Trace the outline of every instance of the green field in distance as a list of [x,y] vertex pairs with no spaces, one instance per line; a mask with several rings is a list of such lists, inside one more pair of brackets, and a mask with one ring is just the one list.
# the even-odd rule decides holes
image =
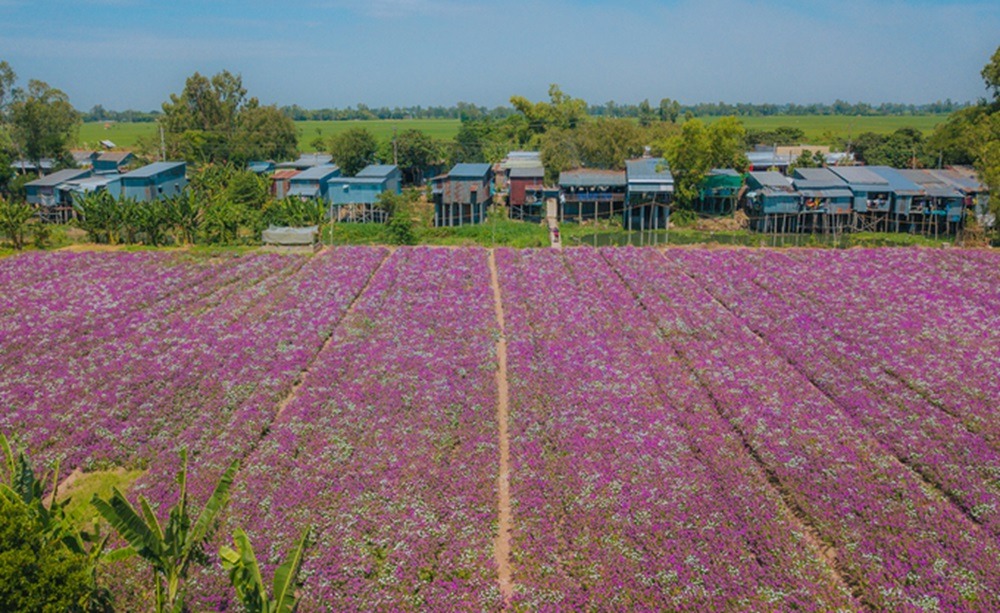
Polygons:
[[[744,117],[740,119],[748,129],[766,130],[784,126],[801,128],[806,136],[806,144],[832,144],[836,139],[854,137],[863,132],[888,133],[904,127],[913,127],[927,134],[947,119],[947,115],[881,116],[868,117],[842,116],[792,116],[778,115],[765,117]],[[296,121],[300,150],[306,152],[315,151],[311,144],[318,138],[325,140],[332,135],[356,127],[366,128],[380,141],[389,140],[395,130],[419,129],[438,140],[451,140],[458,132],[461,121],[454,119],[415,119],[406,120]],[[157,129],[155,123],[112,123],[92,122],[81,125],[78,141],[80,147],[96,148],[100,140],[110,140],[121,148],[134,148],[140,136],[154,137]],[[719,118],[708,117],[703,120],[709,123]]]

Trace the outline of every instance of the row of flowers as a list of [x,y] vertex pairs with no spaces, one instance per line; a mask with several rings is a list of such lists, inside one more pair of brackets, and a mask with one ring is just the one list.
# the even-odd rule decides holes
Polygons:
[[[861,425],[706,291],[687,274],[683,254],[660,255],[652,252],[605,251],[659,328],[712,397],[722,415],[733,425],[753,456],[772,477],[777,487],[828,547],[838,570],[864,605],[873,610],[991,610],[1000,606],[1000,554],[996,540],[882,446],[877,436]],[[718,267],[717,277],[726,276],[724,262],[746,257],[742,252],[710,253],[701,268]],[[798,333],[808,336],[813,330],[805,326]],[[814,291],[825,291],[821,284]]]
[[718,415],[711,400],[597,250],[571,250],[564,256],[552,251],[498,253],[508,338],[511,400],[511,481],[514,527],[514,578],[517,604],[529,610],[645,609],[706,610],[849,610],[858,607],[847,590],[807,543],[808,535],[748,456],[727,422]]
[[496,323],[486,250],[438,250],[418,248],[397,250],[382,267],[311,368],[300,389],[245,464],[236,482],[230,521],[245,527],[260,551],[268,552],[266,563],[272,565],[306,525],[313,526],[317,540],[305,560],[306,592],[304,610],[485,610],[499,607],[499,595],[493,553],[497,505],[496,482],[498,462],[495,371]]

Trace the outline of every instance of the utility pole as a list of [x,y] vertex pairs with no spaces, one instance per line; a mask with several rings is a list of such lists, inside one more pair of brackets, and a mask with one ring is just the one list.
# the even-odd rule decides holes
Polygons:
[[166,161],[165,148],[165,141],[164,132],[162,124],[158,122],[159,126],[160,140],[160,161]]
[[398,151],[396,135],[397,135],[397,128],[393,127],[393,146],[394,164],[398,166]]

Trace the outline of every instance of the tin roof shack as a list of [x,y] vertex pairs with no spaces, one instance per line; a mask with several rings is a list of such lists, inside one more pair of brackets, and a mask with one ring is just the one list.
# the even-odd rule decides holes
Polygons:
[[328,180],[341,175],[341,169],[335,165],[324,165],[309,168],[298,173],[290,178],[287,196],[299,198],[304,200],[313,199],[323,199],[329,201],[328,194]]
[[492,200],[491,187],[493,179],[493,170],[491,164],[456,164],[447,175],[438,176],[432,179],[432,195],[435,207],[434,226],[457,226],[482,223],[485,219],[486,211]]
[[77,198],[87,194],[94,193],[107,192],[116,198],[121,192],[121,175],[110,174],[85,177],[66,181],[61,184],[58,189],[65,194],[60,197],[71,203]]
[[543,167],[540,152],[532,151],[510,151],[504,159],[495,166],[495,175],[496,188],[498,192],[508,190],[512,171],[516,169],[534,169]]
[[699,186],[699,198],[695,208],[701,213],[715,215],[728,215],[733,213],[739,200],[742,195],[744,186],[744,180],[742,175],[733,169],[712,169]]
[[508,169],[508,205],[510,209],[510,217],[514,219],[538,221],[544,216],[545,198],[538,195],[545,191],[544,167],[538,166],[518,167]]
[[270,191],[272,196],[276,199],[282,199],[288,196],[290,185],[290,180],[297,175],[300,171],[292,169],[282,169],[274,172],[270,178]]
[[914,200],[922,197],[925,193],[922,187],[906,177],[899,171],[887,166],[867,166],[867,170],[879,176],[887,182],[891,201],[888,215],[878,214],[858,215],[859,229],[870,231],[913,231],[911,216]]
[[284,162],[277,164],[275,168],[282,169],[306,170],[318,166],[328,166],[332,165],[332,156],[328,154],[312,153],[314,154],[302,154],[297,160]]
[[126,171],[129,165],[134,161],[134,157],[131,152],[113,151],[101,153],[93,163],[93,169],[96,174],[118,174]]
[[186,164],[182,162],[156,162],[130,172],[121,176],[121,193],[123,197],[136,199],[141,202],[147,202],[159,199],[163,197],[180,194],[187,185],[186,174]]
[[969,212],[976,215],[978,220],[986,226],[992,226],[993,218],[987,218],[988,212],[989,190],[987,186],[979,181],[978,177],[974,170],[970,168],[963,169],[954,167],[945,169],[929,170],[932,175],[941,179],[950,184],[964,195],[966,208]]
[[832,230],[843,231],[853,227],[852,209],[853,195],[845,181],[826,168],[803,168],[794,170],[792,178],[793,186],[800,196],[799,213],[793,225],[793,230],[807,232]]
[[39,206],[42,219],[57,222],[64,222],[72,216],[72,200],[64,198],[59,188],[64,182],[90,176],[91,170],[78,168],[61,170],[34,180],[25,184],[27,203]]
[[384,192],[401,193],[402,174],[399,168],[393,165],[369,165],[352,178],[334,177],[328,181],[327,191],[331,205],[331,219],[336,222],[368,222],[385,223],[388,212],[377,206],[379,195]]
[[611,218],[623,214],[628,185],[626,171],[584,169],[577,169],[560,173],[559,184],[561,191],[559,213],[560,221],[564,222],[567,218],[581,222],[585,219]]
[[626,161],[626,175],[627,185],[625,209],[623,213],[623,226],[629,229],[644,229],[666,228],[669,221],[670,206],[673,200],[675,185],[674,179],[663,158],[644,158]]
[[773,171],[751,171],[747,176],[747,204],[751,219],[751,227],[756,230],[765,232],[791,229],[798,216],[801,196],[794,188],[791,180],[779,172]]
[[846,182],[854,197],[853,209],[856,213],[870,217],[877,216],[885,217],[891,212],[892,206],[891,194],[888,180],[864,167],[831,167],[829,170]]
[[911,212],[914,216],[915,229],[928,236],[936,236],[956,232],[961,228],[965,211],[965,195],[948,182],[926,170],[899,170],[905,177],[920,186],[925,194],[914,199]]

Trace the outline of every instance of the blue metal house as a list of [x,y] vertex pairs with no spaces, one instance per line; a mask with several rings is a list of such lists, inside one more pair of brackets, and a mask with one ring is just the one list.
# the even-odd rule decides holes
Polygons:
[[180,194],[187,185],[186,175],[186,164],[182,162],[156,162],[130,172],[121,176],[121,196],[128,198],[133,198],[139,201],[151,201],[166,196]]
[[808,212],[815,212],[836,215],[848,215],[852,212],[853,194],[844,180],[827,168],[801,168],[794,171],[792,179],[794,188],[800,193],[802,199],[800,211]]
[[76,169],[61,170],[34,180],[25,184],[26,199],[29,204],[52,207],[62,204],[60,201],[59,186],[67,181],[91,176],[91,169]]
[[747,205],[750,213],[752,227],[760,231],[775,231],[780,227],[786,229],[790,216],[798,216],[801,199],[801,195],[794,189],[791,179],[776,171],[753,171],[747,174]]
[[[908,179],[919,185],[924,190],[924,196],[914,200],[914,212],[922,212],[925,216],[929,216],[935,220],[933,224],[937,230],[952,231],[950,224],[959,224],[963,221],[965,208],[965,195],[949,183],[927,170],[899,170]],[[941,221],[946,222],[943,227]]]
[[[898,231],[901,222],[906,222],[913,211],[913,202],[925,194],[923,188],[906,177],[900,171],[887,166],[868,166],[869,170],[887,181],[892,201],[891,210],[894,216],[893,230]],[[884,229],[889,230],[888,225]]]
[[845,181],[854,196],[853,210],[858,213],[877,213],[886,214],[890,212],[892,207],[891,194],[888,180],[864,167],[833,167],[829,169]]
[[630,229],[666,228],[669,220],[670,207],[675,189],[674,179],[663,158],[644,158],[626,161],[626,178],[627,182],[626,203],[623,213],[623,226]]
[[290,178],[287,196],[304,199],[319,198],[328,200],[328,181],[332,178],[341,176],[341,169],[335,165],[323,165],[309,168]]
[[493,181],[493,169],[490,164],[480,163],[461,163],[455,165],[448,174],[432,179],[432,195],[435,206],[435,226],[456,226],[483,223],[487,208],[492,202],[491,186]]
[[101,153],[93,162],[93,169],[96,174],[107,174],[112,173],[116,174],[121,173],[134,159],[132,152],[113,151]]
[[75,199],[87,194],[92,193],[107,192],[116,198],[121,192],[121,175],[109,174],[105,174],[75,179],[64,182],[58,188],[64,201],[71,202]]
[[380,194],[386,192],[401,193],[402,174],[398,167],[391,165],[370,165],[353,177],[334,177],[327,182],[327,192],[331,207],[331,219],[335,221],[356,222],[386,222],[387,212],[375,206]]

